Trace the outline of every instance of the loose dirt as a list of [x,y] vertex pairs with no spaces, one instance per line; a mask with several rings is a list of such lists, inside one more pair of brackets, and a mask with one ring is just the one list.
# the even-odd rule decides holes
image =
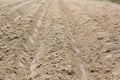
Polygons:
[[0,80],[120,80],[120,5],[104,1],[82,0],[4,0],[0,0]]

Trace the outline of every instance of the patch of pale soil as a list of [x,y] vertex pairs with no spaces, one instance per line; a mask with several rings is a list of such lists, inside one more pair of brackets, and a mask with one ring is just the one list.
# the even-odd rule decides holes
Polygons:
[[97,1],[89,0],[4,0],[0,0],[0,80],[120,80],[120,5],[114,3]]

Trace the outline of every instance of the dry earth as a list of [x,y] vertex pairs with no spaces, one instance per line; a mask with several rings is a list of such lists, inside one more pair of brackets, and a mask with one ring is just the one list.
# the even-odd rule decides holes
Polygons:
[[0,0],[0,80],[120,80],[120,5],[113,3],[101,1],[83,0]]

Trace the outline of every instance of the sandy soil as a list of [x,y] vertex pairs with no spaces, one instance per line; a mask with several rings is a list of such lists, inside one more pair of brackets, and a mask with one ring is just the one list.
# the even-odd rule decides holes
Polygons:
[[4,0],[0,0],[0,80],[120,80],[120,5],[113,3],[101,1],[83,0]]

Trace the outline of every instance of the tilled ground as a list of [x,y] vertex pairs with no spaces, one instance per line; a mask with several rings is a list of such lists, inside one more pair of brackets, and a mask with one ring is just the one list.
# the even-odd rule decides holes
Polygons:
[[118,4],[107,2],[94,1],[84,0],[3,0],[5,1],[0,0],[0,80],[120,80],[120,7]]

